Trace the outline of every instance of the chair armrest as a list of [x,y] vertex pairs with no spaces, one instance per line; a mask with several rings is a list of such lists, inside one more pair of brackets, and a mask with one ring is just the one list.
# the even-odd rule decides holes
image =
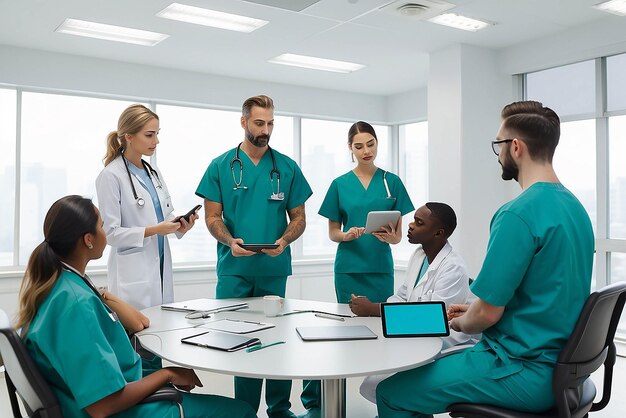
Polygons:
[[139,404],[163,401],[167,401],[179,404],[181,404],[183,399],[181,392],[176,389],[172,387],[162,387],[156,391],[152,394],[143,399]]

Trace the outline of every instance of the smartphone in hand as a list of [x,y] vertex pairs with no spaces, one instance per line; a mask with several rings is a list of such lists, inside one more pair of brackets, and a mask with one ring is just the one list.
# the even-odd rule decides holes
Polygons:
[[183,218],[188,222],[190,221],[190,217],[198,211],[202,206],[203,205],[197,205],[187,213],[184,215],[178,216],[172,220],[174,221],[172,222],[180,222],[181,218]]

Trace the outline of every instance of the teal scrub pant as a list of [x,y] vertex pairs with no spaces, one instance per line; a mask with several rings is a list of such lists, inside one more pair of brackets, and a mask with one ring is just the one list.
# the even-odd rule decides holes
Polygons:
[[[190,393],[182,393],[183,397],[183,407],[185,418],[253,418],[257,417],[256,413],[244,402],[222,396],[214,395]],[[146,417],[165,418],[179,418],[180,416],[178,405],[167,401],[157,402],[138,405],[110,417],[115,418],[142,418]]]
[[427,417],[433,414],[446,412],[448,405],[461,402],[488,404],[529,412],[540,412],[551,408],[554,404],[551,387],[552,381],[553,365],[512,359],[501,360],[487,344],[479,342],[475,347],[456,354],[444,357],[424,366],[395,374],[379,384],[376,393],[379,418]]
[[[217,277],[216,295],[217,299],[248,297],[259,297],[267,295],[285,296],[287,276],[222,276]],[[266,402],[268,407],[267,412],[269,418],[290,418],[296,416],[290,411],[291,403],[289,402],[292,384],[291,380],[268,380],[266,382]],[[263,380],[251,378],[234,377],[235,389],[235,399],[246,401],[256,412],[260,404],[260,398]]]
[[[335,273],[335,283],[336,295],[338,303],[346,303],[350,302],[351,294],[363,296],[367,296],[369,300],[375,303],[385,302],[393,294],[394,278],[393,273]],[[303,405],[307,409],[317,408],[321,407],[321,383],[317,380],[303,380],[303,391],[300,397]]]
[[389,273],[335,273],[335,286],[337,299],[338,303],[348,303],[351,298],[351,294],[366,296],[371,301],[375,303],[381,303],[386,301],[394,292],[394,277],[393,272]]

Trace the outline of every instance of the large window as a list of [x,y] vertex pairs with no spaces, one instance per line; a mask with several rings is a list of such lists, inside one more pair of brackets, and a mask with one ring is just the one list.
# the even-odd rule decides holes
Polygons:
[[[0,174],[4,203],[0,209],[0,268],[9,269],[25,265],[32,250],[43,238],[42,226],[45,214],[55,200],[70,193],[91,197],[98,206],[94,180],[103,168],[102,162],[108,133],[115,130],[120,113],[134,101],[108,99],[70,94],[52,93],[0,88]],[[201,201],[195,194],[196,188],[209,163],[216,157],[238,145],[244,138],[239,110],[233,111],[155,103],[149,105],[147,99],[145,105],[153,108],[160,117],[160,143],[151,162],[159,167],[171,193],[176,214],[182,214]],[[328,221],[317,213],[331,181],[354,167],[347,145],[347,134],[351,123],[277,115],[270,145],[278,151],[294,159],[301,167],[314,192],[313,196],[306,202],[307,226],[304,236],[292,246],[293,258],[333,258],[337,247],[328,237]],[[398,126],[400,138],[391,135],[397,128],[384,125],[374,125],[379,141],[376,164],[383,169],[398,173],[404,182],[415,205],[423,204],[427,195],[427,123],[420,123]],[[216,263],[216,241],[207,231],[202,210],[198,225],[180,240],[170,239],[174,263]],[[393,247],[396,261],[406,260],[412,250],[404,238],[402,243]],[[108,247],[103,257],[90,265],[105,266],[108,256]],[[403,221],[404,232],[412,218],[410,213]]]
[[[428,122],[419,122],[399,126],[399,170],[412,202],[416,209],[428,201]],[[414,220],[414,212],[410,212],[403,217],[402,224],[403,237],[400,243],[392,247],[395,260],[407,260],[415,249],[415,245],[409,244],[405,236],[410,222]]]
[[[610,204],[609,208],[610,212],[610,238],[626,239],[626,164],[623,157],[626,156],[626,116],[616,116],[609,119],[609,194]],[[622,275],[626,281],[626,274]]]
[[541,101],[556,112],[562,118],[570,115],[591,114],[595,113],[595,65],[594,60],[527,74],[526,79],[526,95],[528,99]]
[[0,150],[0,189],[2,192],[2,203],[0,206],[0,221],[3,225],[0,229],[0,266],[10,266],[14,264],[14,251],[15,195],[16,155],[16,90],[0,89]]
[[[77,194],[93,198],[96,206],[95,179],[103,167],[102,161],[105,151],[106,137],[108,133],[116,129],[119,115],[131,103],[122,101],[63,95],[24,92],[22,96],[21,131],[20,213],[19,264],[24,265],[33,249],[43,238],[42,226],[45,214],[53,202],[67,194]],[[92,264],[105,264],[108,252],[103,257]]]
[[597,223],[596,194],[596,151],[595,132],[596,126],[595,119],[567,122],[561,123],[561,137],[554,156],[553,164],[561,183],[576,195],[587,211],[591,219],[595,232]]

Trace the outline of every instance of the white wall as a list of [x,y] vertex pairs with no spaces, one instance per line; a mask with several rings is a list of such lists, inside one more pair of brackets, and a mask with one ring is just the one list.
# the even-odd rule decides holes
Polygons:
[[501,72],[509,74],[520,74],[573,63],[604,56],[614,55],[626,52],[626,23],[623,17],[611,16],[611,19],[605,19],[584,25],[579,25],[568,30],[562,31],[551,36],[519,44],[502,50],[499,57]]
[[423,88],[417,89],[389,96],[387,96],[386,113],[386,119],[388,124],[400,124],[426,120],[428,116],[427,105],[427,88]]
[[277,113],[351,120],[365,120],[375,123],[385,123],[387,102],[384,96],[350,93],[219,76],[98,59],[0,45],[0,83],[38,88],[54,89],[122,96],[137,99],[147,98],[175,102],[192,103],[239,110],[245,98],[258,94],[267,94],[274,98]]

